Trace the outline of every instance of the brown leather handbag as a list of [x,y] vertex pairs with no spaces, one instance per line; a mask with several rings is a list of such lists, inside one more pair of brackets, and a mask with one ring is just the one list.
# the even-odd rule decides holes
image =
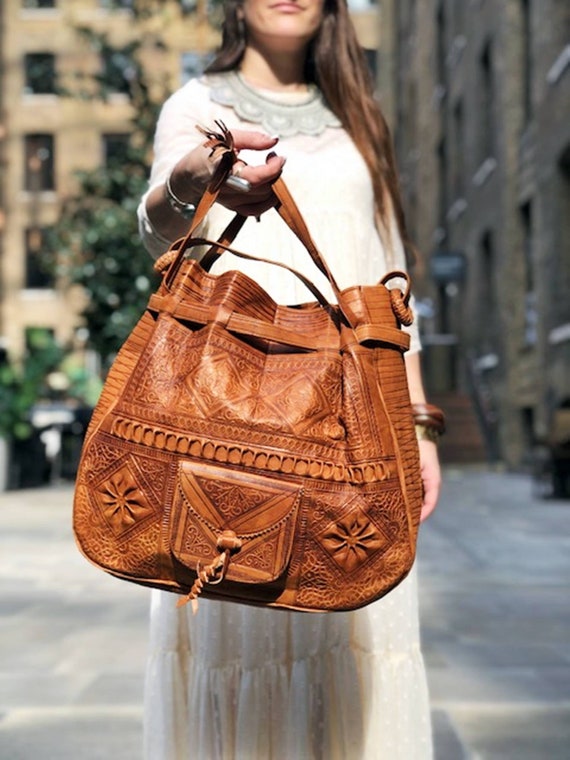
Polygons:
[[[399,271],[388,275],[377,285],[339,289],[282,180],[274,184],[279,211],[330,283],[338,303],[331,306],[310,281],[299,275],[318,300],[297,307],[277,305],[257,283],[237,270],[214,276],[206,270],[226,249],[245,219],[237,217],[200,263],[185,254],[194,247],[208,242],[192,235],[218,194],[213,182],[199,205],[191,231],[158,261],[164,279],[111,368],[85,440],[75,491],[74,530],[80,549],[93,563],[119,578],[184,594],[188,600],[199,596],[305,611],[349,610],[366,605],[387,593],[405,577],[413,564],[421,505],[421,477],[403,356],[410,340],[400,324],[410,322],[408,277]],[[404,291],[387,285],[405,282]]]

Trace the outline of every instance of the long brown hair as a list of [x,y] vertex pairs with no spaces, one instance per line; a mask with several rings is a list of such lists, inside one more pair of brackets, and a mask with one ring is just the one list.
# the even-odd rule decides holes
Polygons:
[[[394,212],[398,228],[408,256],[413,259],[414,248],[408,237],[401,197],[391,134],[380,107],[374,96],[374,88],[371,74],[348,12],[346,0],[325,0],[321,26],[309,46],[305,63],[305,79],[319,87],[328,105],[338,118],[362,155],[370,173],[376,205],[386,240],[390,239],[390,212]],[[238,68],[246,48],[246,35],[238,12],[243,0],[225,0],[224,7],[225,18],[222,28],[222,42],[219,52],[207,68],[206,73],[221,72]]]

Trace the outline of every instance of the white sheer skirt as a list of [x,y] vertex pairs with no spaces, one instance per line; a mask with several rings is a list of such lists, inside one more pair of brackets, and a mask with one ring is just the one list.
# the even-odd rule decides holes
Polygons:
[[152,592],[150,648],[145,687],[145,760],[390,760],[429,760],[432,756],[428,692],[419,642],[416,570],[385,598],[357,612],[321,614],[294,613],[205,600],[200,601],[198,613],[194,616],[189,605],[176,609],[177,596],[159,591]]

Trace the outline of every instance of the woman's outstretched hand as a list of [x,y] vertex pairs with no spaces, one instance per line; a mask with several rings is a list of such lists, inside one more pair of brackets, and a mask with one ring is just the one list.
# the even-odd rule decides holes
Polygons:
[[[232,168],[232,174],[246,181],[247,191],[236,189],[227,184],[222,185],[217,201],[232,211],[248,216],[258,216],[274,206],[277,200],[272,191],[271,184],[280,176],[286,159],[270,152],[260,164],[247,164],[238,157]],[[210,159],[210,151],[201,144],[185,156],[177,163],[172,172],[170,182],[173,189],[177,196],[185,201],[198,202],[214,172],[217,163]],[[245,130],[232,130],[235,150],[238,154],[241,150],[265,152],[272,149],[278,143],[278,138],[269,136],[261,132]]]
[[[249,165],[238,159],[234,165],[232,173],[250,184],[250,189],[246,192],[234,189],[225,183],[222,187],[218,199],[220,203],[235,212],[245,215],[258,216],[274,206],[277,200],[272,191],[271,185],[281,174],[286,159],[271,151],[267,156],[265,162],[257,165]],[[233,130],[232,134],[236,151],[247,150],[254,150],[265,151],[275,146],[279,139],[255,131]]]

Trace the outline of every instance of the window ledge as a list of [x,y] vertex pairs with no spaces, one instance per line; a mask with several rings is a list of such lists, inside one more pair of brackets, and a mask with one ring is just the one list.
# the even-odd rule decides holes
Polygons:
[[20,10],[20,18],[25,21],[27,20],[48,19],[59,20],[62,10],[56,7],[54,8],[24,8]]
[[558,326],[550,331],[548,339],[550,345],[558,345],[570,341],[570,322]]
[[51,190],[37,190],[39,191],[22,190],[21,193],[22,200],[30,202],[34,200],[39,196],[40,196],[43,202],[56,202],[58,199],[58,195],[55,190],[49,189]]
[[22,99],[24,102],[29,101],[34,103],[32,104],[37,104],[39,100],[44,103],[59,103],[59,96],[55,93],[43,93],[25,92],[25,90],[22,94]]
[[464,214],[468,207],[468,203],[463,197],[456,199],[450,208],[447,213],[447,220],[451,222],[455,222]]
[[498,165],[497,160],[493,157],[488,157],[481,164],[473,176],[472,181],[475,186],[480,187],[484,185],[492,174],[494,173]]
[[47,287],[45,288],[23,288],[20,292],[22,299],[26,301],[53,300],[57,299],[57,291],[52,287]]
[[447,93],[447,89],[445,85],[441,83],[435,85],[433,90],[432,99],[433,105],[435,109],[440,109],[444,100],[445,100]]
[[433,245],[437,247],[440,246],[447,236],[447,233],[443,226],[439,225],[434,231],[432,238]]
[[120,92],[110,92],[107,97],[107,102],[111,104],[125,104],[131,102],[128,94]]
[[563,49],[547,73],[546,80],[549,85],[554,85],[559,81],[570,66],[570,44],[567,44]]
[[449,52],[446,59],[446,64],[448,68],[453,69],[457,66],[467,45],[467,38],[461,34],[454,38]]

